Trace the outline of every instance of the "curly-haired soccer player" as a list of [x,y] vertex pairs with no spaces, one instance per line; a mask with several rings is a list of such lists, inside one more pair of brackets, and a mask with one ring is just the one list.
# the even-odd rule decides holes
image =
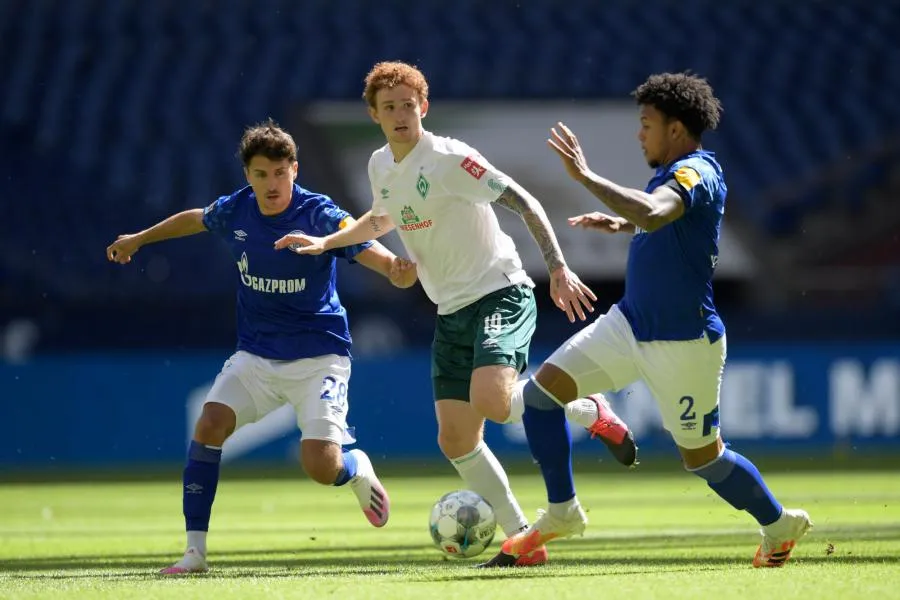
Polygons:
[[[646,383],[660,408],[664,425],[678,446],[685,468],[706,481],[711,489],[734,508],[748,512],[761,525],[763,540],[752,563],[756,567],[782,567],[797,542],[812,525],[807,512],[797,509],[784,509],[769,490],[756,467],[748,459],[725,446],[719,431],[719,391],[726,355],[725,328],[713,301],[712,277],[718,261],[718,243],[727,190],[722,170],[713,153],[701,148],[701,134],[717,127],[722,107],[706,80],[690,74],[653,74],[633,92],[640,109],[639,140],[648,165],[656,171],[644,190],[624,188],[592,172],[576,137],[562,122],[553,130],[549,145],[557,152],[570,176],[588,189],[617,215],[596,212],[571,218],[569,224],[608,233],[633,233],[628,259],[624,297],[605,314],[573,336],[547,359],[523,390],[525,404],[539,406],[554,402],[566,403],[569,414],[580,414],[586,427],[597,419],[597,404],[578,399],[592,393],[620,389],[639,379]],[[529,529],[506,540],[502,550],[515,555],[526,553],[567,531],[548,512]]]

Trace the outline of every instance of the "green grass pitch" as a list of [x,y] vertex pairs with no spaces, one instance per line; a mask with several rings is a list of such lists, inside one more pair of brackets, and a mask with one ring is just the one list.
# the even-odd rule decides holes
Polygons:
[[[0,485],[0,598],[110,598],[115,600],[165,598],[321,598],[394,600],[440,598],[586,598],[842,598],[887,598],[900,596],[900,477],[894,472],[779,473],[767,479],[784,504],[808,509],[816,525],[784,569],[756,570],[749,565],[758,543],[757,529],[749,516],[731,509],[715,498],[702,482],[684,473],[578,473],[579,496],[591,519],[585,536],[551,543],[551,564],[541,568],[484,571],[471,568],[479,559],[445,561],[431,543],[426,524],[431,505],[442,493],[460,487],[456,477],[386,477],[393,509],[389,524],[381,530],[368,526],[349,489],[320,487],[304,479],[230,479],[226,468],[213,514],[208,574],[173,579],[156,576],[156,571],[177,559],[184,548],[178,472],[169,481],[80,483],[8,483]],[[544,504],[543,486],[538,474],[512,476],[513,487],[529,517]],[[498,548],[500,533],[482,559]]]

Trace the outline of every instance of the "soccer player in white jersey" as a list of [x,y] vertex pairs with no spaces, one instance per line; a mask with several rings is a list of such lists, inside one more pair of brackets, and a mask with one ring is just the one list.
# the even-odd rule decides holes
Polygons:
[[368,521],[377,528],[383,526],[389,518],[389,498],[363,450],[343,450],[341,445],[355,441],[346,422],[351,343],[346,315],[335,288],[336,258],[357,262],[389,278],[397,287],[408,287],[416,283],[415,269],[408,260],[399,258],[378,243],[366,243],[333,251],[319,257],[272,250],[274,241],[293,230],[327,235],[351,224],[354,220],[327,197],[307,191],[294,183],[298,169],[296,144],[289,134],[271,121],[246,129],[238,149],[249,185],[202,208],[183,211],[140,233],[121,236],[107,248],[107,259],[125,265],[143,245],[211,230],[225,241],[236,263],[238,345],[236,353],[227,360],[208,393],[191,442],[183,478],[183,506],[187,535],[187,549],[181,560],[160,572],[166,576],[207,571],[207,532],[218,481],[223,442],[236,430],[259,419],[287,402],[294,407],[301,432],[301,464],[308,475],[320,484],[340,486],[349,483]]
[[[372,119],[381,126],[388,143],[372,155],[368,168],[374,207],[356,223],[331,236],[288,235],[276,247],[300,244],[300,252],[316,253],[377,238],[395,228],[418,271],[419,280],[438,311],[432,357],[432,381],[439,429],[438,444],[469,487],[487,499],[495,509],[501,529],[510,537],[528,524],[510,489],[506,473],[483,440],[484,418],[500,423],[523,420],[531,451],[544,477],[551,511],[571,534],[584,531],[586,517],[576,498],[571,465],[571,436],[563,409],[554,402],[525,407],[517,377],[524,370],[537,315],[532,281],[525,272],[512,239],[500,229],[492,202],[520,214],[542,251],[550,276],[551,297],[572,322],[592,309],[593,294],[568,268],[541,204],[467,144],[424,131],[422,121],[428,110],[428,85],[422,73],[412,65],[396,62],[377,63],[367,77],[364,95]],[[597,404],[602,415],[589,426],[625,464],[633,464],[635,449],[630,432],[606,405]],[[484,566],[541,565],[548,557],[542,545],[523,553],[500,553]]]
[[[661,410],[663,423],[677,445],[685,468],[706,481],[711,489],[736,509],[747,511],[760,524],[763,538],[752,563],[756,567],[780,567],[786,563],[797,541],[812,525],[804,510],[783,508],[767,487],[756,467],[746,458],[725,446],[721,436],[719,418],[719,392],[726,354],[725,328],[713,302],[712,278],[718,259],[718,242],[727,190],[721,168],[713,153],[701,148],[701,134],[718,126],[721,107],[707,81],[691,74],[654,74],[633,93],[640,108],[639,140],[647,162],[656,171],[644,191],[620,186],[592,172],[575,135],[561,122],[548,142],[561,159],[569,175],[583,185],[616,214],[612,216],[596,212],[571,218],[571,225],[610,233],[625,232],[633,234],[628,258],[624,298],[603,315],[568,340],[541,366],[523,392],[528,402],[545,398],[581,406],[579,413],[587,424],[594,420],[594,405],[577,399],[584,394],[620,389],[641,378],[647,385]],[[536,522],[531,529],[503,542],[507,552],[526,552],[554,537],[554,522]]]

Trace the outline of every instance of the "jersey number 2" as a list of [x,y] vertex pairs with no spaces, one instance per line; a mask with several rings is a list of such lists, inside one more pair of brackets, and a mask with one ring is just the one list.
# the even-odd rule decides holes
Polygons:
[[[718,406],[715,406],[712,411],[704,415],[702,434],[705,437],[712,433],[712,429],[720,426],[719,411]],[[696,414],[693,408],[694,402],[694,398],[690,396],[683,396],[679,401],[680,405],[685,406],[680,418],[683,421],[690,421],[696,419]]]
[[684,406],[684,410],[679,418],[683,421],[687,421],[696,419],[696,413],[693,409],[694,402],[694,398],[691,396],[684,396],[680,398],[679,403],[680,405]]

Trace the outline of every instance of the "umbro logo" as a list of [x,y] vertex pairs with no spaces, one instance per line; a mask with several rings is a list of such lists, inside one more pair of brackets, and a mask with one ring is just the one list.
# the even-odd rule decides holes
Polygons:
[[194,494],[198,494],[204,489],[203,486],[197,483],[192,483],[185,486],[185,488],[189,493]]
[[245,231],[238,229],[240,230],[234,230],[234,239],[238,241],[242,241],[242,242],[246,240],[247,234]]

